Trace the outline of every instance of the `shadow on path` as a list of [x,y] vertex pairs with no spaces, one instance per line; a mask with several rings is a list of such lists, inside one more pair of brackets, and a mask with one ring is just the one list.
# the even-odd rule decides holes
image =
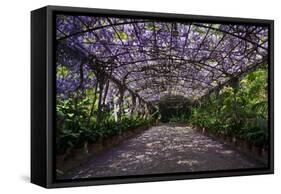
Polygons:
[[219,170],[236,169],[255,168],[264,167],[263,165],[246,157],[227,146],[209,137],[197,132],[192,128],[181,126],[160,125],[158,126],[154,126],[135,137],[126,141],[96,157],[93,157],[87,162],[77,169],[69,173],[65,176],[60,178],[74,179],[79,178],[102,177],[112,176],[133,175],[168,173],[181,172],[208,171]]

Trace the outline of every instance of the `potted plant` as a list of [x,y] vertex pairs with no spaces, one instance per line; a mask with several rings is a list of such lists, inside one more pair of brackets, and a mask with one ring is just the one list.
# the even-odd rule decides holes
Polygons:
[[65,130],[67,129],[60,131],[60,134],[58,134],[58,138],[56,140],[56,148],[57,152],[56,157],[56,163],[58,167],[61,167],[63,164],[66,156],[69,152],[69,150],[73,147],[73,143],[75,140],[76,136],[69,130]]
[[88,145],[89,153],[97,154],[101,152],[104,148],[103,144],[104,138],[104,129],[100,123],[99,125],[95,125],[91,130],[91,134],[92,134],[88,140]]
[[93,153],[97,146],[98,134],[95,128],[90,130],[92,131],[88,133],[87,143],[88,149],[88,153],[90,153],[88,154]]
[[72,154],[73,158],[77,159],[78,160],[79,160],[85,157],[85,156],[88,152],[87,147],[87,131],[84,130],[86,129],[80,129],[77,134],[77,138],[76,138],[74,146],[72,150]]

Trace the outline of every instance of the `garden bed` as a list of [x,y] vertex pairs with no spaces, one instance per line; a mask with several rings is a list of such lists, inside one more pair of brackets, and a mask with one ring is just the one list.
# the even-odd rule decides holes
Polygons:
[[148,129],[151,125],[152,124],[148,124],[148,125],[143,126],[132,129],[129,129],[125,131],[118,135],[116,135],[103,139],[101,139],[96,142],[91,144],[87,144],[82,148],[76,149],[78,148],[74,148],[68,151],[67,153],[59,155],[56,156],[56,163],[57,175],[58,177],[63,175],[68,171],[77,167],[84,163],[90,158],[94,157],[115,146],[119,144],[125,140],[134,136],[141,132],[142,132]]
[[250,157],[264,164],[268,164],[268,149],[262,146],[259,146],[254,143],[253,142],[237,138],[233,136],[217,132],[213,132],[212,130],[202,127],[194,125],[191,127],[195,129],[199,132],[216,139],[217,140],[221,142],[242,153],[248,157]]

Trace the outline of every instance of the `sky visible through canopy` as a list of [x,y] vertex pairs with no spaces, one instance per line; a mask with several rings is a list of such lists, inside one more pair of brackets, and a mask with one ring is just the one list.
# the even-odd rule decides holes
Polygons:
[[170,22],[147,19],[134,19],[110,17],[84,16],[56,15],[57,71],[61,71],[60,76],[57,76],[57,91],[60,96],[67,96],[79,88],[92,88],[98,83],[105,83],[105,78],[111,81],[108,99],[118,93],[118,87],[122,86],[127,91],[136,95],[147,102],[155,101],[166,95],[180,95],[195,100],[207,95],[215,89],[219,88],[233,79],[241,77],[246,73],[254,70],[259,66],[267,63],[268,49],[268,27],[264,26],[204,23],[194,22]]

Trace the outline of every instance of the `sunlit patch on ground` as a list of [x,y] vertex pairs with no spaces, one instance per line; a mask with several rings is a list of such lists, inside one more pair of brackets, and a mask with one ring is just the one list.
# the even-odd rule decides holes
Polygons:
[[199,163],[198,161],[194,160],[181,160],[176,163],[179,164],[180,164],[192,166]]

